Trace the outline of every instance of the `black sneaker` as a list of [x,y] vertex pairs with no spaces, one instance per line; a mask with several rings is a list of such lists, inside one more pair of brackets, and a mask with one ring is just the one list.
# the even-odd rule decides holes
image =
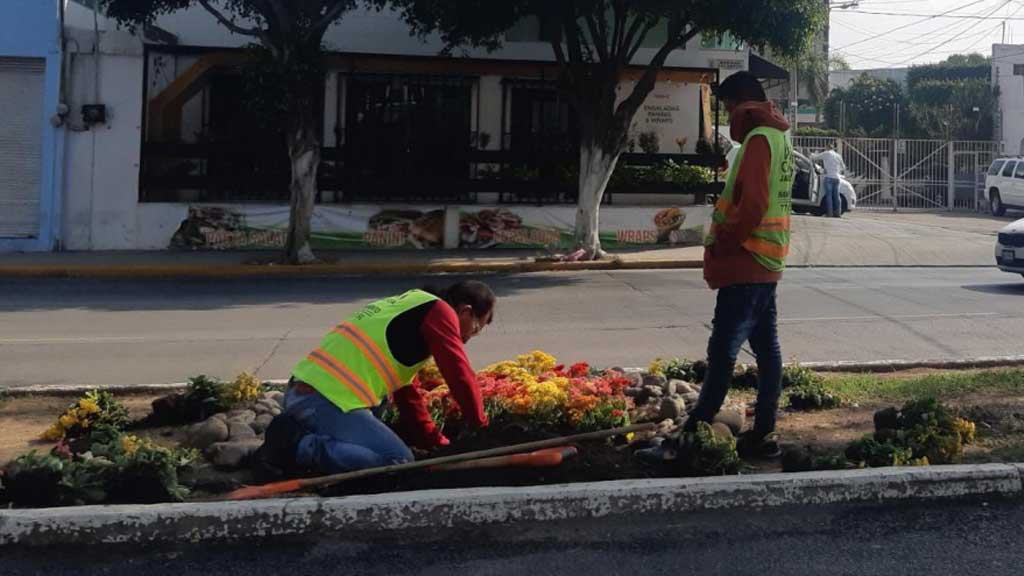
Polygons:
[[308,433],[305,429],[293,416],[283,413],[273,418],[266,431],[264,443],[257,451],[254,456],[254,472],[264,480],[268,481],[295,476],[300,470],[296,460],[296,455],[299,442]]
[[772,459],[778,458],[783,454],[778,443],[774,438],[774,434],[762,434],[749,430],[740,434],[737,440],[737,452],[741,458]]

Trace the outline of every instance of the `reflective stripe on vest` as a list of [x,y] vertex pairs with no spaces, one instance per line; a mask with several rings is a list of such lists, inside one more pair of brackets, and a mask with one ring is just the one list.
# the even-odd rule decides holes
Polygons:
[[716,202],[709,234],[705,239],[705,245],[713,245],[720,227],[737,211],[731,199],[747,143],[755,136],[765,136],[771,150],[771,164],[769,174],[769,206],[761,221],[742,245],[763,266],[772,271],[783,271],[789,250],[791,198],[795,169],[792,146],[788,135],[776,129],[762,127],[753,130],[748,134],[731,167],[723,194]]
[[292,371],[293,376],[311,386],[344,411],[376,407],[386,397],[410,383],[427,359],[412,366],[406,366],[396,360],[387,344],[387,329],[391,322],[401,314],[419,306],[439,299],[434,296],[418,289],[397,296],[372,303],[329,332],[317,348],[298,364]]

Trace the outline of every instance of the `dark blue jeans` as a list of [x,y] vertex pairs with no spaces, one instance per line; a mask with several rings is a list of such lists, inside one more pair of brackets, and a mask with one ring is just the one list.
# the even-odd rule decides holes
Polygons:
[[823,205],[824,215],[828,216],[839,217],[842,215],[842,201],[839,189],[839,179],[832,177],[825,177],[823,180],[823,186],[824,192]]
[[361,409],[344,412],[319,393],[300,395],[290,388],[285,394],[284,411],[297,419],[309,432],[300,441],[297,449],[296,460],[300,466],[314,468],[326,474],[331,474],[412,461],[415,457],[405,444],[379,417],[383,411],[383,406],[378,410]]
[[765,435],[774,431],[782,381],[782,360],[777,331],[776,283],[727,286],[719,290],[707,356],[707,369],[697,405],[690,417],[696,421],[711,421],[720,409],[727,395],[738,354],[743,343],[748,341],[756,357],[759,376],[754,428],[755,433]]

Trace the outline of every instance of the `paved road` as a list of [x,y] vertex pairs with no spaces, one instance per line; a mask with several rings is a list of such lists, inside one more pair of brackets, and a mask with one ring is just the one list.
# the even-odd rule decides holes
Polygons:
[[1021,551],[1024,547],[1024,505],[1019,501],[970,501],[901,503],[887,506],[840,506],[696,513],[679,516],[646,515],[633,518],[538,526],[514,525],[472,530],[397,534],[385,540],[359,540],[359,534],[329,535],[317,538],[231,544],[203,543],[192,547],[122,548],[32,551],[23,549],[3,550],[4,576],[44,574],[50,576],[102,574],[115,575],[179,576],[185,574],[216,574],[220,576],[377,574],[464,575],[676,575],[681,574],[781,576],[948,575],[1018,576],[1021,571]]
[[[178,381],[200,372],[227,378],[243,370],[256,370],[265,378],[285,378],[293,364],[316,344],[326,329],[369,300],[421,284],[422,278],[332,278],[328,279],[206,281],[0,280],[0,386],[65,383],[128,384]],[[780,293],[781,332],[785,357],[801,361],[901,359],[1021,354],[1024,340],[1024,280],[987,268],[905,269],[805,269],[788,271]],[[478,366],[539,347],[567,361],[586,360],[603,365],[646,365],[653,357],[702,357],[715,297],[704,286],[700,271],[639,271],[631,272],[497,276],[489,278],[501,297],[495,323],[470,344],[470,356]]]

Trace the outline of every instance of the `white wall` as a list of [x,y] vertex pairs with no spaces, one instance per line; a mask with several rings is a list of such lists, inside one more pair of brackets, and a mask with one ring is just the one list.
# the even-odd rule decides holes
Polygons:
[[1024,45],[997,45],[993,45],[993,68],[992,83],[999,86],[1000,93],[999,100],[1001,115],[1001,132],[1004,152],[1008,154],[1024,154],[1024,94],[1024,76],[1013,74],[1015,64],[1024,66]]

